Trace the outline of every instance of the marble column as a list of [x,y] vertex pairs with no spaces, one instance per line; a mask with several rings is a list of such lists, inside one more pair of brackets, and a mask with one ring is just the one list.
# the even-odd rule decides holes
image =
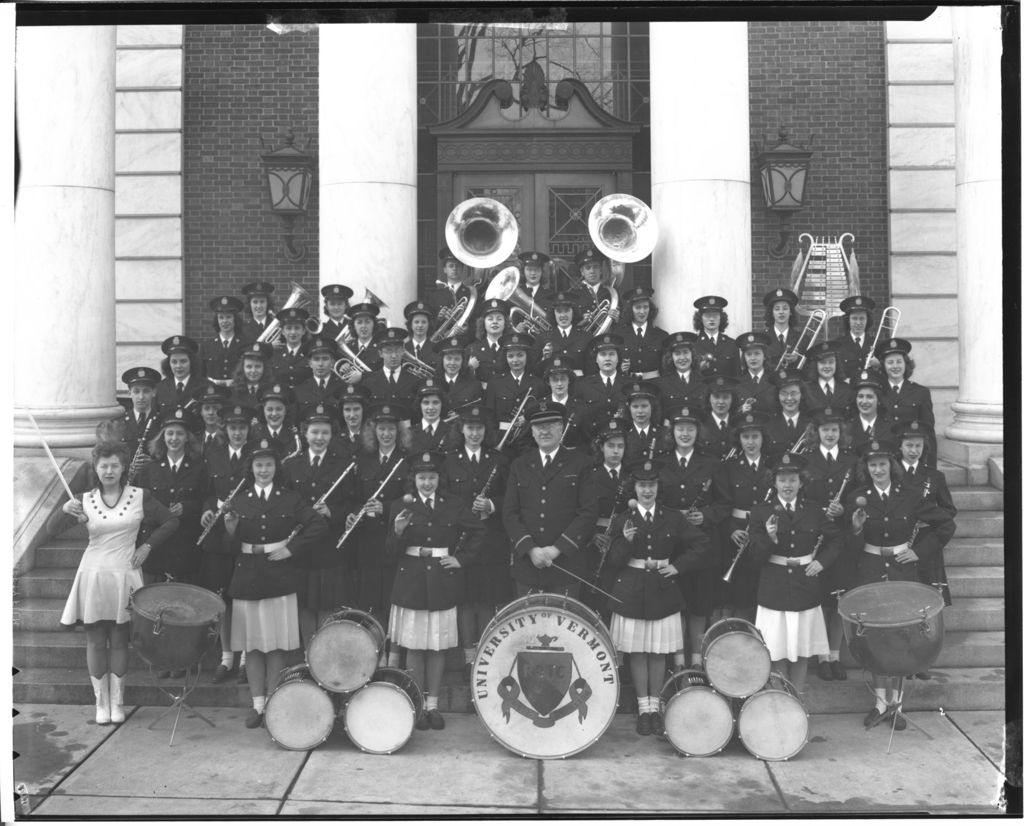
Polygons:
[[718,294],[728,299],[729,333],[735,335],[751,329],[751,249],[749,100],[747,27],[745,23],[670,23],[650,24],[652,207],[660,224],[660,239],[653,256],[653,285],[660,312],[658,324],[669,331],[692,330],[693,300],[705,294]]
[[[1000,57],[1002,53],[1000,15],[998,7],[952,8],[955,86],[957,268],[959,333],[959,397],[952,405],[954,420],[944,434],[951,440],[993,446],[1003,444],[1002,272],[1002,177]],[[992,447],[968,450],[967,463],[972,465],[996,451]]]
[[17,136],[21,166],[15,213],[14,342],[26,342],[14,352],[15,447],[39,447],[39,439],[24,414],[30,410],[52,448],[82,448],[95,444],[95,424],[122,411],[115,398],[114,193],[115,28],[109,27],[30,27],[17,29],[16,54]]
[[417,232],[416,165],[416,32],[414,24],[378,24],[356,25],[331,24],[319,26],[320,284],[343,282],[355,291],[354,301],[361,301],[366,287],[391,306],[382,313],[398,326],[405,326],[401,308],[416,298]]

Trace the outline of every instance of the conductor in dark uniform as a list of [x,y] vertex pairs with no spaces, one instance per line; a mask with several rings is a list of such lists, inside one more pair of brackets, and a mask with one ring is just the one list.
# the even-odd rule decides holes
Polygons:
[[518,597],[533,591],[557,591],[577,598],[581,589],[579,581],[551,565],[556,564],[578,576],[582,574],[582,549],[593,536],[597,517],[597,501],[591,477],[592,462],[583,452],[559,446],[566,414],[564,406],[551,402],[541,402],[531,413],[529,418],[532,435],[538,447],[512,462],[503,509],[503,521],[512,546],[514,560],[512,570]]

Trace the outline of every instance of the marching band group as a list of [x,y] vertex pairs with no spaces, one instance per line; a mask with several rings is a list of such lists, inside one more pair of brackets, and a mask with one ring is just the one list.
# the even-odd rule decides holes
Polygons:
[[[437,291],[405,308],[406,327],[387,326],[376,295],[354,304],[349,286],[323,286],[323,321],[293,297],[275,315],[272,285],[258,281],[210,301],[215,335],[199,342],[180,334],[164,340],[161,372],[141,365],[123,373],[131,398],[124,420],[104,426],[95,464],[104,505],[116,499],[110,457],[121,464],[130,505],[159,527],[134,556],[147,583],[174,579],[214,590],[231,603],[221,626],[222,660],[212,680],[247,679],[254,704],[245,725],[256,728],[290,653],[307,645],[321,622],[345,605],[373,613],[389,628],[389,665],[403,661],[427,697],[419,728],[444,728],[438,706],[448,649],[462,647],[467,665],[496,608],[531,591],[555,591],[580,599],[603,615],[637,694],[639,734],[663,733],[657,698],[668,669],[701,666],[701,639],[710,621],[734,615],[756,623],[777,669],[803,691],[811,662],[821,680],[844,680],[835,592],[883,579],[944,583],[942,549],[955,531],[952,497],[936,462],[930,391],[912,380],[911,349],[866,295],[842,301],[842,335],[804,348],[798,296],[784,287],[764,295],[764,330],[728,336],[727,298],[710,294],[694,301],[693,332],[659,329],[653,289],[638,285],[618,297],[603,253],[590,247],[578,256],[576,289],[544,289],[553,265],[543,252],[524,252],[499,294],[480,301],[460,259],[445,249]],[[867,726],[893,713],[895,686],[878,677]],[[88,593],[75,591],[62,621],[92,623]],[[73,517],[104,516],[94,494],[64,507]],[[108,722],[117,703],[97,687],[98,721]],[[125,662],[100,663],[96,652],[89,674],[124,673]]]

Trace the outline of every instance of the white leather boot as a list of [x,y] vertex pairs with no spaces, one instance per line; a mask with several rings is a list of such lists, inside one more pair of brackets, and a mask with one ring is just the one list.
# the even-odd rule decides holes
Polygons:
[[108,680],[109,674],[105,674],[100,678],[89,676],[92,683],[96,700],[96,723],[100,725],[107,725],[111,722],[109,689]]
[[110,721],[114,723],[121,723],[125,721],[125,716],[123,707],[124,685],[125,677],[109,673],[110,689]]

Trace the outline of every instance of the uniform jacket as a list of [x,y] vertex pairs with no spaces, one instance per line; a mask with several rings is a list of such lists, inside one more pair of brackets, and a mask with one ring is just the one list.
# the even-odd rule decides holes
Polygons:
[[496,351],[492,349],[485,337],[484,339],[475,341],[466,348],[465,361],[468,365],[470,358],[476,358],[478,362],[475,372],[475,378],[484,384],[488,384],[497,373],[505,372],[505,362],[500,350]]
[[[795,418],[795,426],[791,431],[784,413],[780,409],[767,423],[765,429],[765,443],[762,451],[772,459],[781,455],[791,449],[801,437],[811,423],[810,418],[806,413],[799,412]],[[813,434],[803,442],[805,447]]]
[[301,349],[294,355],[290,354],[286,348],[276,349],[270,363],[270,370],[274,381],[293,390],[312,375],[308,357],[303,354]]
[[[246,462],[241,457],[235,462],[231,462],[229,445],[225,444],[211,449],[206,458],[206,481],[204,487],[205,496],[202,506],[202,512],[210,511],[216,514],[221,503],[225,500],[246,474]],[[231,549],[224,541],[223,517],[222,516],[203,542],[203,551],[210,553],[232,553]]]
[[906,379],[900,386],[900,392],[896,393],[887,380],[885,387],[885,391],[880,400],[887,410],[887,415],[894,425],[900,425],[915,419],[920,420],[934,427],[935,421],[930,390],[923,386]]
[[272,313],[268,313],[262,324],[258,322],[249,315],[243,320],[240,333],[242,340],[247,343],[255,342],[266,330],[268,325],[273,321],[274,317]]
[[[166,377],[157,384],[155,391],[156,404],[162,407],[167,406],[172,409],[178,406],[184,406],[194,399],[198,398],[206,381],[191,373],[182,393],[177,392],[177,380],[172,377]],[[193,409],[198,410],[198,406],[193,404]]]
[[844,504],[846,496],[856,485],[855,478],[855,470],[857,463],[857,457],[850,453],[840,449],[834,462],[830,464],[826,459],[819,446],[806,455],[808,461],[806,470],[807,480],[801,490],[800,495],[822,507],[826,507],[831,500],[836,496],[843,484],[844,478],[848,472],[850,476],[846,484],[840,504]]
[[[939,551],[955,533],[956,527],[951,516],[935,503],[922,497],[922,490],[915,486],[907,486],[892,479],[887,503],[883,503],[877,490],[873,484],[852,492],[844,504],[846,511],[845,518],[849,524],[856,507],[856,497],[863,496],[867,501],[865,508],[868,518],[860,535],[853,533],[852,529],[847,532],[847,547],[853,552],[863,552],[865,543],[885,547],[893,547],[909,541],[915,524],[919,521],[931,526],[933,530],[919,534],[912,548],[919,558],[926,560]],[[898,566],[894,560],[891,564]]]
[[581,555],[577,552],[593,537],[597,516],[597,501],[592,476],[592,461],[580,451],[561,447],[547,468],[543,468],[539,450],[532,450],[513,461],[510,471],[502,517],[514,553],[513,578],[522,584],[547,590],[563,588],[574,580],[555,568],[537,569],[528,556],[532,547],[554,545],[561,553],[555,563],[581,575]]
[[858,375],[864,368],[870,349],[873,336],[866,335],[862,337],[862,343],[859,348],[850,334],[845,332],[836,344],[839,351],[837,361],[837,377],[848,382],[852,378]]
[[742,369],[738,376],[740,382],[734,391],[734,396],[740,405],[747,399],[752,397],[755,401],[753,409],[761,411],[771,416],[776,414],[780,409],[778,398],[778,390],[769,380],[769,370],[767,365],[758,382],[754,382],[748,370]]
[[[300,494],[303,502],[311,505],[327,492],[349,465],[352,460],[328,449],[315,470],[310,464],[310,451],[306,450],[282,462],[282,483]],[[346,515],[355,505],[357,483],[355,477],[357,468],[353,468],[341,483],[331,493],[324,502],[330,510],[330,516],[325,520],[329,529],[312,543],[304,561],[306,568],[336,568],[342,562],[342,550],[336,548],[337,541],[344,529]]]
[[[783,354],[784,350],[777,337],[774,327],[770,327],[766,332],[770,341],[765,353],[765,369],[769,372],[775,371]],[[789,326],[785,339],[787,349],[795,346],[800,337],[805,320],[801,321],[801,326]]]
[[159,574],[168,573],[177,579],[186,578],[193,573],[198,560],[196,541],[200,532],[200,519],[206,484],[206,470],[204,461],[183,456],[177,473],[172,472],[167,459],[153,461],[141,468],[136,477],[135,484],[148,490],[159,501],[168,508],[175,503],[181,503],[182,513],[178,520],[178,528],[168,541],[152,551],[143,564],[144,571]]
[[457,377],[455,382],[449,382],[440,370],[436,382],[446,396],[447,410],[455,410],[470,404],[483,405],[485,393],[481,382],[471,377],[468,371],[464,371]]
[[[683,599],[674,577],[665,577],[657,571],[630,567],[627,563],[630,558],[658,560],[667,560],[678,568],[681,577],[705,565],[710,552],[709,540],[704,532],[688,523],[681,512],[658,504],[654,509],[651,523],[631,512],[616,516],[613,528],[613,540],[609,553],[608,563],[612,571],[617,571],[611,593],[622,602],[612,602],[612,610],[621,616],[645,620],[658,620],[683,610]],[[632,542],[623,537],[623,529],[628,519],[638,528]]]
[[383,368],[379,367],[368,374],[364,375],[361,381],[361,385],[370,392],[375,403],[396,403],[409,409],[413,409],[413,402],[414,394],[420,380],[404,367],[400,369],[394,387],[390,384]]
[[660,369],[661,357],[661,344],[668,335],[666,331],[649,323],[645,325],[643,338],[637,335],[635,323],[621,323],[613,331],[622,337],[623,343],[621,354],[621,360],[629,360],[629,375],[643,374],[651,379],[656,378]]
[[582,408],[582,416],[590,432],[594,432],[597,425],[615,414],[626,403],[621,390],[630,382],[620,371],[616,371],[611,388],[606,385],[604,377],[596,374],[583,377],[576,382],[572,392],[577,398]]
[[803,389],[803,406],[806,410],[811,411],[828,406],[835,408],[851,408],[854,400],[854,395],[848,384],[839,379],[838,375],[832,379],[832,389],[833,393],[831,399],[827,399],[819,381],[816,377],[806,382]]
[[[417,493],[409,505],[398,499],[392,504],[388,519],[387,552],[398,562],[391,597],[392,604],[411,609],[436,611],[456,607],[460,597],[462,574],[461,569],[445,569],[436,557],[410,557],[405,552],[410,546],[443,547],[463,565],[470,564],[480,546],[484,533],[483,523],[460,498],[439,491],[435,493],[433,510],[428,508]],[[412,511],[412,518],[400,537],[395,534],[394,526],[395,518],[404,508]]]
[[253,390],[248,382],[237,386],[230,387],[230,398],[229,402],[231,406],[240,405],[252,408],[258,411],[262,406],[260,396],[264,390],[271,386],[271,381],[267,378],[258,383]]
[[722,458],[728,454],[736,444],[736,436],[729,424],[728,417],[724,429],[720,428],[712,413],[708,413],[699,428],[697,444],[701,452],[711,455],[717,458]]
[[699,410],[705,408],[705,395],[706,389],[699,372],[695,367],[690,370],[688,381],[684,381],[673,367],[668,373],[657,378],[654,382],[661,392],[661,408],[664,413],[674,407],[686,406]]
[[219,335],[200,341],[200,356],[205,367],[205,374],[208,379],[230,380],[232,376],[241,354],[247,345],[237,333],[231,340],[227,348],[223,347]]
[[[494,411],[497,422],[499,437],[503,436],[511,422],[514,414],[528,390],[532,390],[534,400],[542,396],[545,389],[543,381],[525,371],[518,385],[509,372],[495,375],[489,383],[485,392],[485,406]],[[517,443],[530,443],[530,428],[526,425]]]
[[563,337],[561,330],[552,324],[552,330],[540,334],[535,338],[531,363],[537,365],[542,361],[545,344],[551,343],[551,356],[558,355],[566,355],[571,357],[579,370],[586,372],[594,372],[588,369],[587,360],[587,354],[592,335],[582,330],[579,324],[574,324],[570,330],[568,337]]
[[890,418],[881,415],[877,416],[870,434],[864,429],[859,413],[854,406],[847,425],[845,429],[850,439],[850,450],[854,453],[863,445],[871,440],[883,440],[890,441],[894,439],[893,432],[893,424]]
[[306,405],[322,403],[326,405],[337,406],[340,395],[343,391],[345,384],[335,375],[327,376],[325,389],[321,389],[319,381],[314,379],[311,372],[294,388],[295,406],[300,409]]
[[[268,501],[263,502],[249,485],[233,501],[232,510],[240,517],[235,534],[228,542],[236,554],[235,568],[229,588],[229,595],[234,599],[256,600],[296,593],[302,588],[304,578],[300,565],[313,546],[327,530],[326,522],[297,492],[275,483]],[[286,540],[294,528],[303,525],[301,532],[287,545],[292,557],[278,561],[270,561],[265,554],[247,554],[241,552],[241,543],[266,544]]]
[[730,376],[739,376],[741,360],[739,350],[734,339],[727,335],[720,333],[715,343],[703,330],[698,335],[696,366],[701,367],[701,362],[706,362],[708,366],[707,372],[715,372]]
[[406,489],[406,481],[408,477],[408,467],[403,460],[409,455],[400,448],[395,447],[386,464],[381,466],[379,450],[360,456],[357,461],[357,482],[356,499],[351,504],[350,513],[358,513],[399,461],[404,463],[393,476],[377,498],[384,506],[384,513],[377,517],[363,516],[343,547],[346,551],[345,559],[354,559],[358,567],[379,567],[386,564],[384,545],[387,534],[387,516],[390,503],[402,496]]
[[160,412],[154,401],[153,406],[148,414],[142,419],[141,424],[137,419],[134,409],[127,410],[124,416],[125,427],[124,432],[124,440],[132,452],[136,449],[140,440],[144,435],[147,442],[155,436],[158,431]]
[[631,465],[634,461],[661,456],[665,452],[662,446],[664,439],[664,428],[650,423],[645,431],[645,436],[638,431],[634,423],[625,432],[625,449],[623,464],[627,466]]
[[719,523],[729,515],[731,509],[721,502],[714,502],[712,489],[715,473],[721,462],[714,457],[695,450],[691,453],[685,469],[680,466],[675,450],[663,456],[659,479],[659,502],[670,508],[686,511],[695,506],[704,517],[703,530],[710,534]]

